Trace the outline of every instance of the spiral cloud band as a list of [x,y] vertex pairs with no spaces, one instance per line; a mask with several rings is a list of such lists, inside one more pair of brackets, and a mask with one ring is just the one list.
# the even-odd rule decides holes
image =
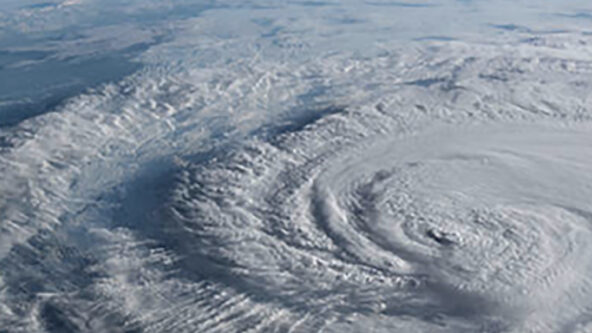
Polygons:
[[[171,28],[177,34],[145,48],[137,58],[144,66],[135,73],[74,95],[51,110],[0,128],[0,332],[582,332],[592,331],[592,107],[592,34],[579,31],[543,32],[517,27],[492,27],[505,32],[484,41],[430,38],[404,42],[381,42],[379,49],[362,55],[358,50],[330,51],[332,40],[342,41],[333,16],[327,18],[321,4],[292,4],[297,8],[318,8],[312,18],[295,10],[294,18],[277,16],[287,32],[268,39],[274,24],[255,16],[268,9],[263,4],[248,15],[251,29],[265,29],[265,38],[216,25],[216,20],[233,15],[232,6],[218,2],[219,8],[196,18],[182,18]],[[366,3],[375,10],[432,11],[432,3]],[[362,35],[386,22],[370,14],[354,33]],[[293,32],[322,17],[333,23],[315,27],[315,38]],[[69,2],[43,12],[84,5]],[[341,19],[355,14],[344,5]],[[157,33],[144,31],[146,38],[156,39]]]

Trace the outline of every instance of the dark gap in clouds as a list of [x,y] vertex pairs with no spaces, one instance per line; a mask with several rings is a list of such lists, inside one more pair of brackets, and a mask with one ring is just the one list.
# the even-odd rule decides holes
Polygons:
[[[141,64],[131,60],[134,56],[167,39],[166,32],[154,37],[154,40],[138,43],[124,49],[108,52],[98,49],[96,54],[84,56],[76,56],[64,59],[50,59],[53,53],[41,49],[46,42],[58,42],[75,40],[81,37],[79,31],[89,26],[96,27],[130,23],[146,26],[173,19],[183,19],[198,16],[206,10],[230,7],[210,1],[197,4],[186,3],[167,10],[144,10],[137,14],[125,15],[108,7],[101,7],[95,15],[102,18],[99,22],[87,21],[72,25],[68,30],[48,31],[32,39],[27,35],[16,35],[1,45],[4,50],[0,49],[0,128],[12,127],[28,119],[53,111],[69,99],[103,84],[118,81],[142,68]],[[41,9],[55,6],[54,2],[45,2],[27,7]],[[16,46],[28,49],[27,51],[13,51],[9,49]]]
[[53,8],[57,6],[57,4],[55,3],[48,2],[44,2],[40,3],[28,5],[27,5],[20,8],[27,9],[36,9]]
[[0,70],[0,75],[15,78],[0,83],[0,91],[9,94],[4,96],[12,101],[0,107],[0,128],[13,126],[27,119],[50,112],[54,111],[68,99],[86,91],[91,88],[99,86],[105,83],[117,81],[133,73],[141,68],[140,64],[121,58],[104,57],[97,59],[90,59],[72,64],[65,62],[52,61],[43,63],[33,67],[28,71],[24,72],[17,69]]
[[75,314],[68,313],[67,309],[63,309],[58,306],[48,302],[41,307],[40,316],[43,321],[43,324],[48,333],[77,333],[83,331],[79,326],[70,319]]
[[533,31],[529,28],[521,25],[511,24],[490,24],[491,27],[501,30],[510,31],[527,32],[531,32]]
[[[271,292],[257,282],[234,273],[233,269],[237,267],[236,263],[215,253],[216,249],[224,249],[226,245],[225,240],[199,236],[201,219],[195,213],[199,214],[198,210],[183,208],[183,202],[176,204],[171,203],[171,191],[178,185],[177,178],[183,168],[163,160],[146,166],[135,179],[121,184],[122,189],[104,195],[104,200],[120,203],[120,208],[113,212],[111,228],[127,228],[139,237],[150,240],[154,247],[164,249],[176,255],[175,262],[168,268],[167,275],[196,282],[210,282],[224,285],[259,302],[279,303],[286,307],[307,309],[304,299],[283,296],[281,292]],[[204,160],[194,163],[197,165],[228,153],[232,148],[226,146],[211,152],[205,153],[197,158]],[[171,209],[191,220],[195,233],[188,232],[171,214]],[[192,179],[192,185],[202,188],[196,179]],[[188,169],[190,173],[197,170]]]
[[570,14],[562,13],[556,15],[558,16],[567,18],[580,19],[592,20],[592,12],[578,12]]
[[12,143],[8,138],[4,136],[0,136],[0,152],[5,149],[9,148],[13,148],[14,147],[14,143]]
[[41,97],[37,100],[33,101],[27,100],[23,101],[19,101],[12,103],[8,106],[0,106],[0,129],[14,126],[30,118],[31,118],[54,111],[60,106],[64,104],[66,100],[84,91],[86,88],[80,87],[77,89],[56,91],[50,96]]
[[426,231],[426,236],[427,236],[432,239],[439,244],[443,245],[444,246],[449,246],[455,244],[453,240],[449,238],[447,233],[443,232],[434,229],[430,229]]
[[132,61],[132,57],[165,40],[164,36],[159,36],[152,41],[135,44],[114,53],[110,53],[62,59],[51,59],[51,53],[44,51],[35,51],[17,52],[5,51],[0,54],[0,65],[4,62],[9,65],[24,61],[37,60],[29,65],[16,67],[5,66],[0,68],[0,78],[9,78],[0,80],[0,114],[0,128],[12,127],[23,121],[46,113],[53,112],[71,98],[107,83],[116,82],[136,72],[142,68],[141,63]]
[[344,112],[347,108],[340,106],[336,106],[332,105],[321,109],[314,109],[303,112],[297,113],[297,115],[289,118],[283,122],[278,125],[271,125],[271,128],[267,130],[269,130],[271,134],[276,135],[283,133],[290,132],[296,132],[301,131],[308,126],[313,124],[323,118],[327,116],[335,114]]
[[420,79],[412,81],[405,82],[402,84],[406,85],[410,85],[418,86],[426,88],[430,88],[431,86],[439,84],[448,82],[450,78],[442,77],[434,77],[432,78]]
[[541,30],[535,30],[528,27],[522,25],[510,24],[489,24],[490,27],[500,30],[522,33],[527,33],[535,35],[544,35],[555,34],[566,33],[570,30],[563,29]]
[[496,81],[505,82],[509,81],[509,78],[508,77],[503,75],[503,73],[499,74],[486,74],[480,73],[478,77],[481,79],[488,81]]

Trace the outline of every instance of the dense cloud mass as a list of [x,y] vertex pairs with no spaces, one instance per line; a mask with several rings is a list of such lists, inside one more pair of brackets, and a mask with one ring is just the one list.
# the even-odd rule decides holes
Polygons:
[[516,1],[511,15],[498,9],[505,1],[390,1],[299,2],[247,1],[237,5],[229,1],[122,2],[81,0],[43,3],[8,1],[0,7],[0,175],[0,332],[592,332],[592,93],[592,32],[585,29],[592,9],[587,2],[541,1],[540,8]]

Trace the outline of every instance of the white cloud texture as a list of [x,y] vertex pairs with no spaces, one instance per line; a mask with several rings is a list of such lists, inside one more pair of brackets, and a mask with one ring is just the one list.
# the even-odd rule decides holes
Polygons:
[[[133,56],[143,69],[116,82],[107,83],[80,93],[49,111],[0,130],[0,326],[11,332],[357,332],[558,332],[585,331],[590,321],[590,236],[592,181],[590,177],[592,37],[582,23],[587,4],[546,2],[534,8],[514,3],[524,20],[484,10],[504,2],[266,2],[220,3],[196,17],[178,16],[149,31],[139,22],[86,29],[85,45],[130,45],[128,38],[117,38],[118,27],[140,40],[162,39]],[[154,1],[141,5],[129,1],[121,11],[146,15],[152,10],[191,8],[192,2],[165,3]],[[429,21],[430,14],[439,20],[422,32],[413,28],[413,20]],[[58,53],[81,56],[72,40]],[[446,15],[467,17],[467,22],[447,25]]]

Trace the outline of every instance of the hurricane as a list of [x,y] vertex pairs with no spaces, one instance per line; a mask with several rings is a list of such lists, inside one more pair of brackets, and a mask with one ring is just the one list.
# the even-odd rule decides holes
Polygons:
[[124,333],[173,332],[592,332],[592,28],[592,7],[588,1],[360,1],[95,0],[7,1],[0,4],[0,333],[120,332]]

